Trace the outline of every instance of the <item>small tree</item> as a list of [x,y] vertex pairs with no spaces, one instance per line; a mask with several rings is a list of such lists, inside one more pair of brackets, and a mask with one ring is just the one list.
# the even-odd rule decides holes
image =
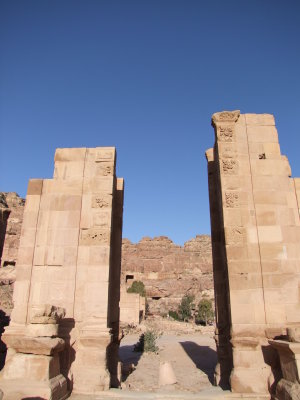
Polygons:
[[196,321],[198,323],[204,322],[206,326],[208,322],[214,318],[214,312],[212,306],[212,301],[207,299],[202,299],[198,304],[198,309]]
[[179,321],[180,319],[180,318],[177,311],[171,310],[169,310],[168,315],[175,320]]
[[140,296],[144,297],[146,296],[146,292],[144,283],[140,281],[134,281],[131,286],[127,290],[128,293],[136,293],[140,294]]
[[146,330],[146,332],[142,334],[139,338],[139,341],[135,344],[134,349],[135,352],[156,352],[160,349],[156,346],[156,340],[160,335],[156,332],[152,330]]
[[190,318],[192,313],[192,309],[194,306],[193,302],[194,298],[194,296],[189,295],[185,295],[182,299],[180,304],[178,308],[178,313],[181,319],[181,320],[186,321]]

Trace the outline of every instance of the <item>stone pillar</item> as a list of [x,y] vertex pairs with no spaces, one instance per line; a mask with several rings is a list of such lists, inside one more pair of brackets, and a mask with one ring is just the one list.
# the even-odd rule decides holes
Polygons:
[[[119,288],[118,284],[120,251],[118,247],[121,241],[123,181],[115,177],[115,148],[80,148],[78,149],[56,149],[54,179],[33,180],[29,182],[18,257],[17,276],[14,293],[14,306],[10,326],[4,334],[4,340],[13,336],[17,338],[26,336],[39,337],[39,333],[33,336],[27,328],[31,323],[31,314],[40,309],[41,305],[48,304],[64,308],[66,312],[64,317],[60,322],[56,336],[62,338],[65,344],[64,349],[60,348],[60,372],[68,384],[68,391],[94,394],[108,388],[111,383],[111,376],[108,370],[107,357],[108,348],[118,341],[118,323],[115,327],[112,323],[119,320],[118,304]],[[7,339],[8,346],[18,355],[18,349],[14,347],[15,340]],[[9,376],[4,374],[0,382],[0,388],[4,385]],[[110,282],[113,275],[114,279],[110,295]],[[116,299],[113,304],[109,299],[115,295]],[[30,387],[26,393],[32,395]],[[61,395],[54,398],[61,399],[65,395]],[[110,368],[116,371],[117,365]],[[52,394],[57,390],[53,387]]]
[[[291,173],[287,158],[281,155],[273,116],[266,114],[260,115],[250,114],[240,115],[239,111],[215,113],[212,119],[216,137],[214,149],[208,151],[209,171],[213,170],[212,178],[209,178],[212,226],[215,289],[217,313],[217,337],[218,353],[220,353],[219,336],[223,322],[231,327],[231,338],[226,331],[225,346],[228,350],[232,344],[233,364],[230,380],[232,391],[243,393],[267,393],[271,388],[274,378],[271,370],[276,368],[273,364],[276,357],[267,340],[283,333],[288,325],[300,323],[299,284],[300,280],[299,269],[300,250],[298,245],[300,230],[298,206],[294,180],[290,178]],[[230,367],[230,351],[226,362],[219,358],[219,362]],[[225,310],[224,321],[220,321],[218,316]]]
[[231,317],[230,310],[228,272],[227,261],[225,249],[224,225],[222,207],[222,197],[219,170],[216,168],[217,164],[213,161],[217,158],[216,149],[209,149],[206,153],[208,165],[209,198],[210,204],[211,236],[213,259],[214,288],[215,298],[215,312],[216,324],[215,339],[217,347],[218,361],[215,371],[215,383],[224,389],[228,389],[230,386],[229,380],[232,369],[232,347],[230,341]]

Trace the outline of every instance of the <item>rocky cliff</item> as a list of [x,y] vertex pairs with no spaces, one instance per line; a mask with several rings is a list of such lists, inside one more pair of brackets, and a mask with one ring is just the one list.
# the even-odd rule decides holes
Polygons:
[[10,210],[10,214],[7,223],[5,239],[2,255],[1,265],[5,267],[6,266],[12,266],[16,265],[21,232],[25,202],[25,199],[21,198],[17,193],[13,192],[1,192],[0,197],[4,199],[7,205]]
[[153,238],[145,237],[141,239],[138,243],[132,243],[127,239],[123,239],[122,252],[122,275],[121,279],[122,285],[129,287],[134,280],[140,280],[145,284],[150,313],[156,313],[165,314],[171,309],[175,310],[185,294],[195,295],[195,304],[205,295],[213,298],[213,285],[212,264],[211,245],[210,236],[206,235],[197,235],[196,237],[188,241],[182,246],[174,244],[168,237],[162,236]]
[[13,306],[12,298],[13,294],[13,289],[16,276],[15,265],[17,261],[17,255],[19,246],[21,230],[25,201],[14,192],[0,192],[0,266],[1,264],[0,273],[0,370],[3,366],[6,352],[6,347],[1,340],[1,335],[5,326],[9,324],[9,319]]

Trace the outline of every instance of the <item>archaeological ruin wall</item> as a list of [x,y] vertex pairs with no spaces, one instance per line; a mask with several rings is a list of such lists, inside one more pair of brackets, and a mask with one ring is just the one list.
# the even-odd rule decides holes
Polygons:
[[281,155],[277,132],[273,116],[268,114],[249,114],[241,115],[239,111],[215,113],[211,119],[215,132],[215,146],[207,152],[213,259],[214,281],[216,304],[216,339],[219,363],[216,372],[216,380],[225,387],[230,383],[232,392],[265,394],[276,390],[276,385],[281,373],[277,354],[275,348],[270,346],[269,340],[287,337],[287,328],[300,326],[300,221],[299,217],[300,195],[300,179],[291,179],[291,171],[287,158]]
[[[214,300],[212,268],[211,243],[209,235],[197,235],[196,237],[185,242],[184,246],[177,245],[164,235],[154,238],[144,237],[137,243],[133,243],[124,237],[122,244],[122,252],[121,285],[123,296],[121,296],[122,325],[136,323],[145,316],[144,298],[137,300],[134,295],[131,299],[125,293],[134,280],[140,280],[145,284],[147,297],[147,309],[150,314],[159,315],[165,315],[170,310],[176,310],[183,296],[187,294],[195,295],[195,305],[204,297]],[[2,260],[2,268],[0,268],[0,309],[4,311],[6,324],[12,308],[12,296],[15,277],[15,268],[19,246],[25,201],[14,192],[2,193],[2,196],[10,210],[5,237]],[[140,302],[140,306],[133,305]]]
[[115,177],[116,154],[114,148],[81,148],[77,149],[57,149],[55,156],[55,169],[53,179],[34,179],[29,182],[18,254],[17,273],[14,292],[14,306],[10,323],[2,337],[8,348],[6,363],[0,378],[0,386],[5,393],[13,398],[32,396],[62,400],[70,391],[96,394],[109,387],[118,385],[117,365],[119,337],[119,315],[123,189],[123,180]]

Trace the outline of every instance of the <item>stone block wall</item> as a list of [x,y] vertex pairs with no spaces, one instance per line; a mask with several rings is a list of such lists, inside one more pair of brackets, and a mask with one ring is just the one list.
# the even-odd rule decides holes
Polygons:
[[[50,369],[49,380],[43,380],[43,384],[54,398],[62,399],[66,391],[72,390],[82,393],[95,393],[117,384],[117,353],[119,337],[119,311],[123,193],[123,180],[115,177],[115,148],[82,148],[78,149],[56,149],[54,179],[34,179],[29,181],[18,256],[17,275],[14,292],[14,308],[12,312],[10,325],[2,336],[8,347],[8,355],[0,386],[10,393],[17,389],[25,375],[16,380],[13,371],[13,366],[22,358],[29,368],[34,368],[36,362],[31,354],[42,355],[35,350],[28,351],[29,342],[34,342],[35,338],[50,337],[53,344],[43,344],[45,357],[43,361]],[[41,326],[36,320],[36,316],[47,316],[49,307],[66,310],[60,316],[60,322]],[[34,376],[28,383],[27,395],[33,395],[33,387],[38,385],[38,378]],[[53,373],[51,354],[60,352],[59,365]],[[54,338],[61,338],[63,346],[53,345]],[[109,363],[107,353],[111,354]]]
[[145,316],[145,297],[140,296],[138,293],[127,293],[125,288],[121,290],[120,307],[120,325],[139,325],[142,320]]
[[277,367],[274,353],[268,344],[268,340],[286,333],[286,327],[300,323],[300,263],[300,249],[299,245],[300,233],[298,179],[291,179],[291,171],[287,158],[281,154],[273,115],[265,114],[260,115],[252,114],[240,115],[239,111],[215,113],[212,118],[216,139],[214,148],[207,151],[211,216],[214,278],[217,313],[217,339],[219,362],[219,379],[225,385],[230,376],[231,389],[236,392],[245,392],[268,393],[276,383],[274,373]]

